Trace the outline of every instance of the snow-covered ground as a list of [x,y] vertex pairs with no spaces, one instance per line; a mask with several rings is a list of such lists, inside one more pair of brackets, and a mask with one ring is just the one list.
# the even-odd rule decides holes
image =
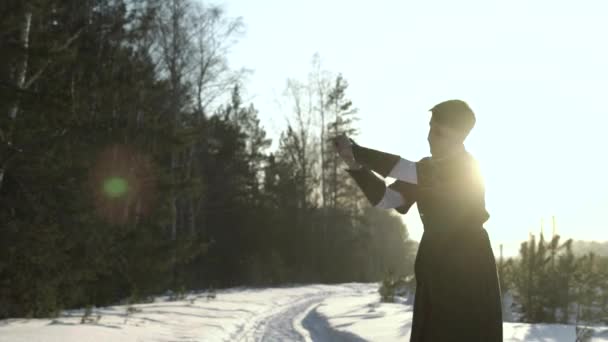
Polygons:
[[[202,293],[189,295],[184,301],[168,301],[165,297],[157,298],[154,303],[134,305],[129,311],[127,306],[118,306],[94,309],[89,323],[80,324],[84,310],[71,311],[57,319],[14,319],[0,321],[0,341],[30,342],[41,341],[49,342],[96,341],[332,341],[408,341],[412,316],[412,307],[408,305],[380,303],[376,284],[344,284],[258,289],[241,288],[217,292],[215,300]],[[568,325],[505,323],[505,341],[575,341],[575,327]],[[608,341],[608,328],[594,328],[594,336],[590,341]]]

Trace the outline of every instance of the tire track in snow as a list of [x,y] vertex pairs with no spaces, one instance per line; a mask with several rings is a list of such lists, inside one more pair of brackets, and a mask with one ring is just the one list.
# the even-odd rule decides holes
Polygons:
[[269,317],[267,321],[260,327],[262,334],[256,341],[268,342],[289,341],[305,341],[307,332],[302,327],[301,322],[304,317],[303,313],[309,312],[311,307],[315,307],[332,294],[322,294],[296,303],[276,314]]
[[[251,321],[246,322],[240,326],[239,331],[232,334],[230,341],[250,342],[269,341],[304,341],[302,334],[294,326],[294,322],[297,317],[303,318],[302,313],[307,311],[308,308],[321,302],[326,298],[335,293],[334,291],[325,291],[315,294],[303,294],[284,304],[260,314]],[[302,331],[303,328],[298,329]]]
[[326,299],[332,296],[347,296],[351,295],[359,289],[347,286],[338,291],[322,291],[321,293],[312,295],[308,294],[304,294],[287,304],[275,309],[260,317],[258,317],[253,325],[243,333],[235,339],[241,341],[269,342],[296,341],[308,342],[313,341],[363,341],[362,339],[354,335],[336,330],[331,327],[325,318],[317,312],[316,308]]

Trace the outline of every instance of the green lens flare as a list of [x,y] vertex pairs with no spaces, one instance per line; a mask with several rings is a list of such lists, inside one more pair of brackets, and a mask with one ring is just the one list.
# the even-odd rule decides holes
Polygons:
[[128,183],[124,178],[120,177],[112,177],[105,180],[103,185],[103,189],[106,195],[112,198],[117,198],[123,196],[127,192],[128,188]]

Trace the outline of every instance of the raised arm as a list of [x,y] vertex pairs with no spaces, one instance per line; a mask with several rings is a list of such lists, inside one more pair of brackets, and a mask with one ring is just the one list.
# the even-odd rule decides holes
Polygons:
[[[335,149],[349,167],[348,171],[371,204],[376,207],[386,209],[395,208],[398,212],[405,214],[416,200],[417,164],[390,154],[361,147],[343,134],[334,139]],[[384,180],[376,176],[372,170],[385,177],[387,176],[399,179],[387,188]]]
[[340,142],[343,146],[348,144],[352,152],[355,161],[359,164],[377,173],[383,177],[389,177],[413,184],[418,184],[417,169],[417,163],[400,157],[400,156],[360,146],[351,139],[342,136],[337,139],[348,139],[348,143],[343,140]]
[[385,209],[395,209],[402,214],[406,213],[416,200],[416,186],[410,183],[400,181],[396,181],[388,187],[385,184],[384,180],[380,179],[371,171],[365,167],[354,170],[352,169],[346,170],[353,178],[368,200],[370,204],[378,208]]

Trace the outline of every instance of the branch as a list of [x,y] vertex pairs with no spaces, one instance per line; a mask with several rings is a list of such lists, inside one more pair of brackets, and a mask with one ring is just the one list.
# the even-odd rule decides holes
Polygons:
[[[75,40],[79,38],[83,31],[84,31],[85,27],[83,25],[76,33],[66,40],[64,44],[58,47],[51,49],[50,53],[53,54],[59,53],[65,51]],[[25,83],[22,89],[28,89],[42,74],[48,67],[51,64],[52,60],[50,57],[41,68]]]

